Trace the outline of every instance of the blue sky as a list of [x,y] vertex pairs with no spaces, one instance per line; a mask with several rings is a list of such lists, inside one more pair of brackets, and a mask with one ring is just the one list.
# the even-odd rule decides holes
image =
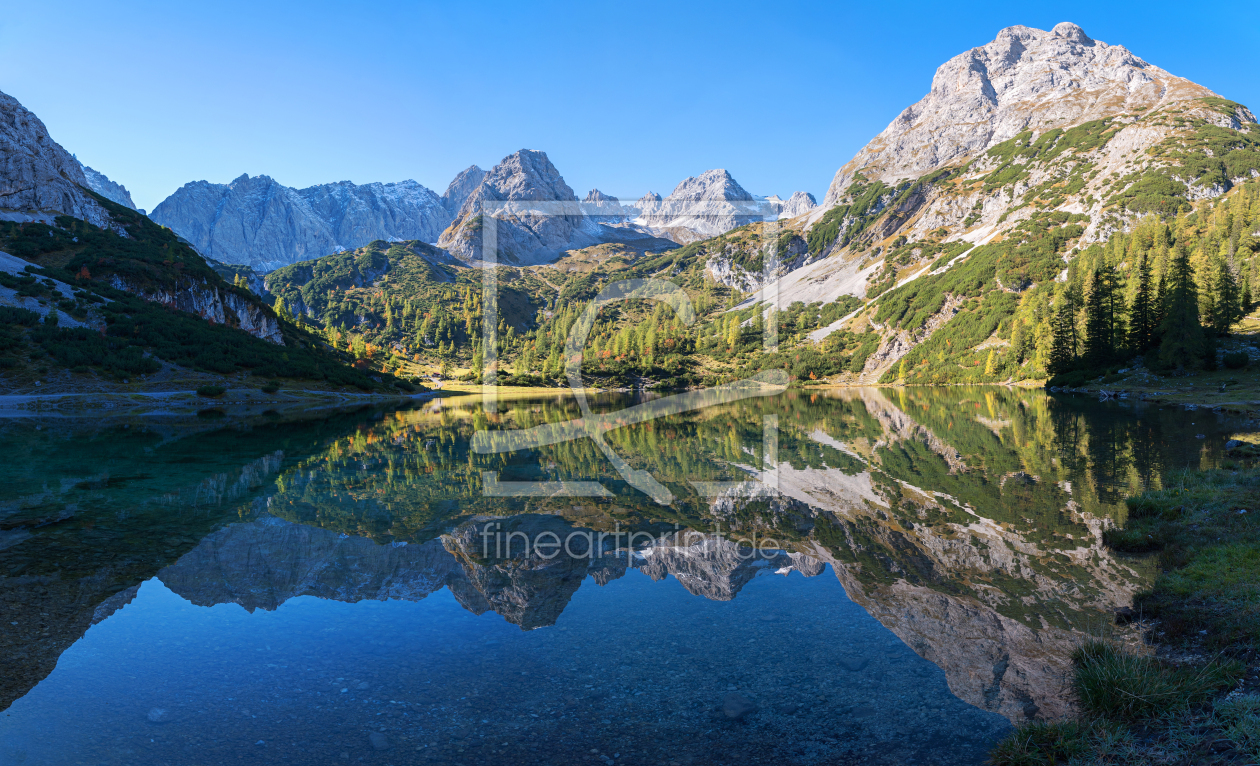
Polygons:
[[518,148],[544,149],[579,196],[594,186],[618,196],[638,197],[650,189],[666,195],[684,177],[723,166],[751,193],[784,195],[801,188],[821,197],[835,171],[900,112],[927,92],[936,66],[1014,23],[1048,29],[1061,20],[1075,21],[1096,39],[1125,46],[1144,59],[1253,107],[1260,107],[1256,54],[1260,47],[1260,3],[1066,3],[886,4],[633,2],[617,3],[240,2],[114,3],[45,0],[7,8],[0,18],[0,87],[41,117],[59,143],[131,190],[138,206],[150,209],[186,181],[226,182],[242,173],[266,174],[295,187],[347,179],[359,183],[413,178],[440,193],[458,171],[473,163],[487,168]]

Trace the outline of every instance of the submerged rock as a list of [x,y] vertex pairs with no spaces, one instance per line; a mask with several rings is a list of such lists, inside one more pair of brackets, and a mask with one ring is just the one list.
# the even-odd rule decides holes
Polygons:
[[737,692],[733,692],[726,695],[723,704],[722,709],[727,718],[734,720],[739,720],[758,709],[756,704],[742,694]]

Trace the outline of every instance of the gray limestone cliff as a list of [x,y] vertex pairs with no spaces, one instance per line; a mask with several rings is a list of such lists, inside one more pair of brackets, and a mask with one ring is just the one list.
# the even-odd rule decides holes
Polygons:
[[903,178],[915,178],[940,167],[969,158],[1030,128],[1045,131],[1116,115],[1152,109],[1176,101],[1215,95],[1208,89],[1147,63],[1123,47],[1090,39],[1079,26],[1064,21],[1049,32],[1018,25],[1001,30],[992,42],[954,56],[936,71],[929,94],[905,110],[836,174],[822,206],[835,206],[857,174],[891,184]]
[[451,219],[440,197],[415,181],[356,185],[346,181],[293,190],[266,176],[243,175],[226,185],[200,181],[186,184],[152,210],[151,218],[188,240],[203,255],[229,264],[242,264],[266,271],[285,265],[363,246],[376,239],[436,241]]
[[452,220],[459,212],[467,199],[480,184],[486,175],[486,171],[476,165],[472,165],[459,173],[450,183],[441,198],[443,206]]
[[22,221],[28,216],[48,218],[60,214],[69,215],[103,227],[111,227],[112,220],[106,210],[84,190],[91,187],[79,162],[50,136],[42,121],[11,96],[0,92],[0,214],[17,213]]

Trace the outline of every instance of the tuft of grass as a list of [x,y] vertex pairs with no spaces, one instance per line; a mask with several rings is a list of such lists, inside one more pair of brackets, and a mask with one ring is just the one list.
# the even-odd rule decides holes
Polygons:
[[214,385],[206,385],[199,387],[195,392],[200,396],[211,398],[215,398],[223,395],[226,391],[225,387]]
[[1073,655],[1074,671],[1073,688],[1085,711],[1114,720],[1128,721],[1158,715],[1169,710],[1207,702],[1219,691],[1236,683],[1244,671],[1243,664],[1236,661],[1213,661],[1202,667],[1173,667],[1153,657],[1140,655],[1105,641],[1092,640],[1081,646]]
[[1090,748],[1090,731],[1088,727],[1075,721],[1060,722],[1031,722],[1020,727],[1001,740],[990,753],[987,762],[991,766],[1049,766],[1068,762],[1072,758],[1084,755]]
[[1260,758],[1260,695],[1231,695],[1215,705],[1214,712],[1218,722],[1224,729],[1226,737],[1232,742],[1237,749],[1254,758]]

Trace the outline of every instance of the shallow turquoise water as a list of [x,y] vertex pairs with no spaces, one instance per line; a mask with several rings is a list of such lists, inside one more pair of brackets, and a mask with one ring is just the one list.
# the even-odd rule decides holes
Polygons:
[[[516,401],[489,414],[473,399],[306,419],[235,423],[24,420],[0,426],[11,461],[0,476],[0,655],[5,658],[0,754],[2,764],[439,763],[981,763],[989,743],[1015,722],[1070,713],[1062,682],[1067,654],[1083,631],[1095,630],[1151,576],[1148,564],[1113,557],[1097,540],[1103,527],[1123,520],[1123,494],[1187,467],[1213,465],[1234,423],[1212,413],[1049,398],[1037,391],[859,391],[833,398],[792,394],[675,416],[610,432],[609,442],[633,467],[650,472],[677,497],[663,506],[633,487],[590,444],[570,443],[485,457],[468,449],[475,430],[520,428],[572,418],[571,402],[554,398]],[[490,521],[526,536],[636,530],[636,546],[608,543],[587,555],[494,554],[481,532]],[[487,498],[482,481],[491,469],[505,481],[598,481],[610,489],[608,498]],[[717,535],[774,537],[774,549],[756,553]],[[715,481],[729,489],[704,497]]]

